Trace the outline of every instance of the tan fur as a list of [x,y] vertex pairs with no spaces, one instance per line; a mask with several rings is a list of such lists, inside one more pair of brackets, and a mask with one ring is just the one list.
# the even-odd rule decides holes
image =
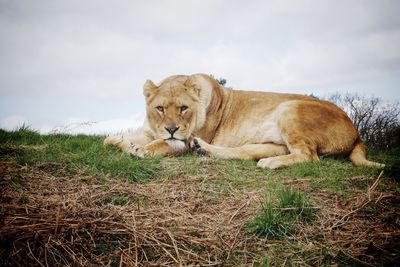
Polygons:
[[175,155],[192,148],[214,156],[227,159],[236,158],[259,160],[258,167],[274,169],[302,162],[318,161],[318,155],[347,155],[355,165],[384,166],[367,160],[364,146],[352,122],[344,112],[332,103],[301,95],[231,90],[220,86],[216,80],[205,74],[197,74],[189,76],[180,75],[168,77],[158,85],[146,80],[143,91],[146,99],[147,118],[142,128],[127,136],[109,137],[105,140],[105,144],[115,145],[127,152],[141,157],[157,155]]

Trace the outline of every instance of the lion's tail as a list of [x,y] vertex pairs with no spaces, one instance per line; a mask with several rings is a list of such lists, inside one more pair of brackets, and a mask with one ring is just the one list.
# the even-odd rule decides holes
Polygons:
[[115,146],[123,150],[126,150],[131,144],[128,138],[124,138],[124,136],[122,135],[120,136],[108,136],[103,142],[104,145],[108,145]]
[[355,141],[355,145],[349,156],[349,158],[354,165],[359,166],[369,166],[382,168],[386,166],[383,164],[367,160],[366,155],[366,151],[365,146],[361,139],[359,138]]

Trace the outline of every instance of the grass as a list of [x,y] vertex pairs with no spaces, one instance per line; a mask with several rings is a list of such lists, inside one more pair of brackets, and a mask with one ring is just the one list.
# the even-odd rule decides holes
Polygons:
[[[341,195],[349,193],[352,193],[346,189],[356,186],[351,182],[351,177],[367,176],[369,177],[379,175],[380,170],[376,168],[364,167],[354,167],[349,161],[342,159],[337,159],[327,158],[315,163],[306,163],[298,164],[290,168],[282,170],[284,176],[293,177],[300,179],[309,179],[312,188],[319,189]],[[361,189],[365,189],[368,184],[360,184],[357,186]]]
[[118,195],[114,196],[108,196],[103,199],[101,199],[98,201],[97,202],[98,205],[107,205],[109,204],[117,206],[121,206],[121,207],[129,204],[131,201],[130,197],[127,195]]
[[[397,248],[393,239],[384,233],[397,232],[399,186],[396,165],[400,158],[400,151],[368,151],[371,159],[393,166],[373,187],[381,171],[374,168],[356,167],[344,159],[322,158],[319,162],[302,164],[279,170],[265,170],[256,167],[256,162],[249,160],[224,160],[200,156],[189,153],[178,157],[141,159],[129,156],[114,148],[102,146],[102,136],[70,135],[60,134],[42,135],[25,127],[11,132],[0,130],[0,175],[2,220],[0,230],[0,257],[8,259],[4,264],[13,265],[50,261],[50,265],[70,264],[81,265],[147,265],[215,265],[238,266],[242,265],[269,266],[313,266],[343,264],[363,264],[379,266],[396,262]],[[377,256],[370,245],[372,239],[376,248],[390,253]]]
[[105,180],[117,177],[132,182],[149,179],[153,176],[158,164],[160,160],[156,158],[150,159],[139,159],[133,160],[129,155],[121,153],[117,150],[104,147],[102,143],[103,137],[99,136],[92,136],[80,135],[74,136],[61,134],[47,135],[43,136],[26,128],[22,128],[11,133],[0,129],[0,155],[5,158],[10,157],[15,157],[15,161],[21,165],[32,165],[41,166],[42,169],[52,169],[54,175],[72,175],[77,173],[95,178],[101,180]]
[[18,201],[19,204],[28,204],[29,202],[29,198],[26,196],[25,195],[21,196],[21,197]]
[[293,233],[297,225],[301,222],[310,222],[315,216],[315,207],[310,199],[306,194],[295,189],[282,188],[274,192],[278,199],[269,199],[263,204],[261,213],[259,214],[253,219],[247,222],[247,226],[250,231],[255,233],[268,239],[281,239]]

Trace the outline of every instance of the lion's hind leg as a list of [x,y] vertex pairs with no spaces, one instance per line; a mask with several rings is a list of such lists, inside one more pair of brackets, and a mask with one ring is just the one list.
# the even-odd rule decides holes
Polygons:
[[314,148],[302,142],[295,145],[289,146],[290,153],[289,155],[285,155],[267,158],[260,159],[257,164],[258,167],[273,169],[289,166],[294,164],[301,163],[317,161],[319,160],[317,152]]
[[285,145],[279,145],[271,143],[261,144],[249,144],[238,147],[223,147],[209,144],[201,139],[199,138],[194,138],[193,143],[194,149],[200,153],[209,155],[224,159],[252,159],[257,160],[263,158],[271,157],[288,154],[289,152]]

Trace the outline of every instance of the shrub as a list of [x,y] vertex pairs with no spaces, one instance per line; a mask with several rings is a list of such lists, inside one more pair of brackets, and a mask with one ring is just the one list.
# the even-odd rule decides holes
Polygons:
[[380,98],[376,97],[367,97],[356,94],[349,94],[342,95],[338,93],[330,96],[327,99],[342,108],[349,116],[360,134],[361,138],[370,146],[379,149],[396,148],[400,148],[400,122],[399,118],[400,112],[400,103],[384,101]]

